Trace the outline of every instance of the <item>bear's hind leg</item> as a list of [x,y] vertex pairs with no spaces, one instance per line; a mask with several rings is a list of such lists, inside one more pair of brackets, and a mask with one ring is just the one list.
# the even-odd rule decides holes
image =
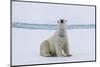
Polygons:
[[51,56],[50,51],[49,42],[46,40],[41,44],[40,49],[40,55],[46,57],[50,57]]

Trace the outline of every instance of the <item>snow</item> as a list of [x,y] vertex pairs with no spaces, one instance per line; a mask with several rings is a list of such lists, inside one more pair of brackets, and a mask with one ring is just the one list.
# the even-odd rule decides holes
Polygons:
[[40,56],[40,46],[41,42],[51,36],[52,36],[52,34],[56,31],[54,30],[37,30],[16,28],[12,28],[12,64],[15,65],[19,65],[34,64],[39,64],[52,63],[67,62],[85,61],[95,60],[95,29],[80,29],[68,30],[68,36],[70,51],[72,55],[71,57],[44,57]]
[[[38,30],[31,28],[33,29],[25,29],[21,27],[19,28],[14,28],[13,26],[12,31],[12,65],[19,65],[36,64],[54,63],[63,62],[71,62],[82,61],[86,61],[95,60],[95,29],[68,29],[68,36],[70,51],[72,55],[72,57],[44,57],[40,56],[40,48],[41,42],[51,36],[56,31],[54,30],[46,30],[40,29],[42,30],[36,29]],[[18,22],[19,23],[36,24],[56,24],[57,20],[63,18],[67,20],[68,20],[67,25],[83,25],[94,24],[95,26],[95,7],[83,6],[64,5],[50,4],[37,3],[19,2],[12,2],[12,23]]]

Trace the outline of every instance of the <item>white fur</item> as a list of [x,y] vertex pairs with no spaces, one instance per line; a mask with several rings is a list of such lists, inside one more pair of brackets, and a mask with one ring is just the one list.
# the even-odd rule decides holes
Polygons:
[[58,21],[56,22],[58,22],[57,27],[57,29],[53,36],[49,38],[46,40],[45,40],[41,43],[40,50],[40,55],[43,56],[47,57],[52,56],[71,56],[69,52],[68,40],[66,32],[65,23],[65,19],[63,24],[62,22],[61,24],[60,20]]

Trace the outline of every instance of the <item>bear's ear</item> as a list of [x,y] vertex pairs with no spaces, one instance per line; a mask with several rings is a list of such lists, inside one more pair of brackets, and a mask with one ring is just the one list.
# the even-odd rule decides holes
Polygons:
[[63,20],[66,22],[67,22],[67,20]]
[[59,21],[56,22],[59,23]]

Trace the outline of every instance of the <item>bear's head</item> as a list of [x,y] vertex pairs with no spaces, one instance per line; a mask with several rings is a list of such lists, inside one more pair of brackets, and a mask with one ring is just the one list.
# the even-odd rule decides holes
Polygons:
[[57,27],[61,29],[64,29],[66,25],[67,20],[63,19],[61,19],[57,21]]
[[66,29],[66,24],[67,20],[63,19],[61,19],[57,21],[57,29],[59,36],[64,37]]

